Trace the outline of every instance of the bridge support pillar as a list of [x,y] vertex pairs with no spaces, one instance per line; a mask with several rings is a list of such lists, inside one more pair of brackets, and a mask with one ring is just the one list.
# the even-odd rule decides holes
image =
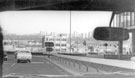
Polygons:
[[132,55],[135,55],[135,30],[132,30]]

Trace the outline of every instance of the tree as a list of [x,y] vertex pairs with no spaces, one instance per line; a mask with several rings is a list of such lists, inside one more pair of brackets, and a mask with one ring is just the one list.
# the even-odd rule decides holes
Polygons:
[[107,48],[108,44],[106,42],[104,45],[106,47],[106,51],[107,53]]
[[83,45],[86,46],[86,41],[84,39]]
[[106,43],[103,45],[106,47],[109,45]]
[[85,47],[85,52],[86,50],[86,41],[84,40],[83,44]]
[[94,51],[94,47],[93,46],[89,46],[88,49],[92,51]]

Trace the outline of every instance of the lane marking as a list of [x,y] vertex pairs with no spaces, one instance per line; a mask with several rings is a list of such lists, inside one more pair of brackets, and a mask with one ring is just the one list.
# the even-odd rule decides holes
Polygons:
[[24,78],[24,76],[14,74],[10,73],[10,74],[5,75],[1,78],[6,78],[4,77],[9,78]]
[[33,64],[44,64],[44,62],[30,62]]
[[14,63],[10,66],[12,67],[16,65],[16,63]]
[[[52,77],[50,78],[54,77],[52,78],[58,77],[56,78],[60,77],[58,78],[63,77],[61,78],[66,77],[70,77],[72,75],[56,75],[44,74],[25,74],[15,73],[11,73],[3,76],[4,77],[16,77],[23,78],[29,75],[30,76],[45,77]],[[23,75],[25,76],[20,76]]]
[[46,77],[44,76],[49,77],[54,77],[52,78],[57,77],[69,77],[71,75],[37,75],[41,77]]
[[50,62],[46,62],[48,64],[52,64]]
[[43,58],[45,56],[31,56],[34,57],[39,57]]

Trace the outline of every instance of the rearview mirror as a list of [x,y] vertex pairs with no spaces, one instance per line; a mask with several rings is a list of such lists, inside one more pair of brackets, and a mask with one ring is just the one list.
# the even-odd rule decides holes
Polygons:
[[112,41],[116,41],[125,40],[129,39],[129,31],[128,30],[123,28],[109,27],[97,27],[94,31],[94,38],[97,40],[101,40]]

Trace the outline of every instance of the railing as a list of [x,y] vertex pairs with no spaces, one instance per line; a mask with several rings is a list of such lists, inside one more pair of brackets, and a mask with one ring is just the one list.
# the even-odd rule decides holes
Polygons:
[[90,72],[92,68],[93,70],[94,68],[94,71],[98,72],[102,71],[107,72],[118,72],[122,71],[127,72],[135,72],[135,62],[130,61],[116,60],[107,59],[95,58],[86,57],[76,56],[65,55],[55,54],[48,54],[49,59],[50,59],[56,62],[61,63],[65,65],[69,65],[67,66],[74,68],[78,67],[79,70],[81,70],[83,66],[83,71],[85,66],[85,71],[88,72]]

